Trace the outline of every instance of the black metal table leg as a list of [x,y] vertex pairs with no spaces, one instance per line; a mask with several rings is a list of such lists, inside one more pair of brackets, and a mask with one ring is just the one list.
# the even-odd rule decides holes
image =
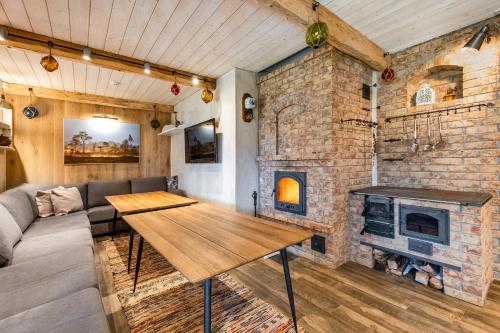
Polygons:
[[116,229],[117,217],[117,211],[115,208],[113,221],[112,228],[112,239],[114,239],[115,229]]
[[209,279],[205,280],[204,285],[204,333],[211,333],[211,297],[212,281],[210,277]]
[[131,263],[131,258],[133,250],[133,244],[135,232],[133,228],[131,228],[130,231],[129,249],[128,254],[128,274],[130,273]]
[[298,329],[296,315],[294,300],[293,290],[289,270],[287,253],[286,248],[281,250],[280,251],[281,257],[283,265],[284,272],[289,302],[291,310],[292,318],[294,323],[295,331],[298,333]]
[[142,236],[140,236],[140,240],[139,241],[137,258],[135,270],[134,284],[133,291],[135,293],[137,281],[138,279],[138,275],[140,268],[140,264],[142,255],[143,245],[144,240]]

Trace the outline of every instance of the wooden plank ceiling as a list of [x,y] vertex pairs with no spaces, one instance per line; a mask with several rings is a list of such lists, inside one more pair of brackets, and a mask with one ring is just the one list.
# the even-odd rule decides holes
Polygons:
[[[254,0],[0,0],[0,24],[116,53],[213,77],[218,77],[235,67],[258,71],[271,65],[304,47],[303,31],[301,27],[265,6],[259,6]],[[142,76],[100,68],[90,65],[60,59],[60,70],[53,73],[45,73],[39,66],[40,54],[0,47],[0,79],[17,83],[108,96],[141,100],[167,104],[175,104],[200,89],[181,87],[182,94],[176,97],[170,94],[170,83]]]
[[494,11],[500,9],[500,0],[494,0],[392,0],[380,0],[376,1],[358,0],[318,0],[326,7],[388,52],[395,52],[459,29],[496,15]]
[[[0,24],[144,60],[216,78],[235,67],[253,71],[259,71],[304,48],[304,27],[269,7],[260,5],[254,0],[0,0]],[[500,7],[497,0],[477,0],[473,1],[447,0],[440,1],[428,0],[383,0],[377,1],[355,0],[320,0],[328,8],[387,51],[393,52],[457,29],[494,15],[494,10]],[[15,83],[166,104],[175,104],[188,96],[197,92],[198,88],[182,87],[182,94],[176,97],[170,94],[170,83],[141,75],[111,70],[59,58],[60,70],[50,74],[40,69],[39,62],[41,54],[8,48],[3,45],[0,49],[0,79]]]

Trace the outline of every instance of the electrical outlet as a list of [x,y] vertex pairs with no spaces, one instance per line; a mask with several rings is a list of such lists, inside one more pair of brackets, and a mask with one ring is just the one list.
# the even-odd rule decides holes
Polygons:
[[311,249],[318,252],[325,254],[326,252],[326,250],[325,237],[318,235],[314,235],[311,239]]

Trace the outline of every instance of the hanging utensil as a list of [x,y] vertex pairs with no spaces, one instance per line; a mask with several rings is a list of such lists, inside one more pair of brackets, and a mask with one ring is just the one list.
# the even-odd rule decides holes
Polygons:
[[440,147],[444,145],[444,142],[442,138],[442,132],[441,117],[442,116],[438,115],[438,122],[439,134],[439,138],[437,142],[433,144],[432,149],[435,150]]
[[415,116],[414,121],[414,127],[413,140],[413,144],[411,146],[411,151],[413,152],[417,152],[419,144],[418,145],[417,136],[417,121]]
[[427,117],[427,143],[424,147],[424,151],[428,151],[432,150],[433,145],[432,140],[431,134],[430,117]]

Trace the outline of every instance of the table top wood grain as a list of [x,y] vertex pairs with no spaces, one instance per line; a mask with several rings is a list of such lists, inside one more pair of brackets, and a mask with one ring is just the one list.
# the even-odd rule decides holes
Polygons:
[[130,214],[149,211],[172,208],[189,205],[197,202],[196,200],[189,198],[162,191],[137,193],[118,195],[106,196],[107,201],[119,212],[123,214]]
[[192,283],[196,283],[207,279],[312,237],[312,232],[264,220],[225,209],[208,204],[203,203],[179,208],[129,215],[124,217],[125,221]]

